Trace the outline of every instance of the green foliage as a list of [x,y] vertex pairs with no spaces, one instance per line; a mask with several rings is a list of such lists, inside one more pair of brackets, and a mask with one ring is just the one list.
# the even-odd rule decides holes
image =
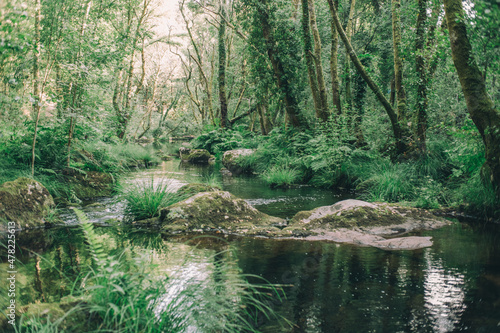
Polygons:
[[391,202],[406,201],[414,199],[416,194],[415,181],[416,174],[414,166],[405,163],[399,164],[393,164],[387,160],[385,163],[376,164],[371,166],[370,177],[363,181],[358,185],[357,189],[363,192],[362,196],[371,201],[386,201]]
[[170,187],[171,183],[163,180],[157,181],[150,179],[151,180],[134,183],[123,190],[122,196],[126,201],[126,212],[132,219],[139,220],[158,216],[160,208],[168,206],[184,199],[176,194]]
[[213,130],[207,133],[200,135],[191,142],[192,147],[196,149],[205,149],[217,156],[226,151],[238,148],[251,148],[253,147],[241,146],[246,142],[250,142],[253,135],[252,133],[240,127],[235,130],[225,129],[227,130]]
[[299,179],[300,173],[296,170],[290,168],[286,166],[273,165],[270,169],[261,174],[262,179],[272,187],[285,187],[294,184]]

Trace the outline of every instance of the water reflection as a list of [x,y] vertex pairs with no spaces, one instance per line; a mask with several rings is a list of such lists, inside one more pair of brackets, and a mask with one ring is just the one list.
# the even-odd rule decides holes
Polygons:
[[464,298],[465,300],[465,286],[464,275],[458,272],[448,271],[443,267],[442,260],[431,260],[430,254],[426,253],[426,257],[427,268],[425,271],[426,276],[424,286],[425,290],[425,294],[424,298],[427,311],[433,318],[433,327],[436,332],[450,332],[460,321],[461,316],[465,309]]

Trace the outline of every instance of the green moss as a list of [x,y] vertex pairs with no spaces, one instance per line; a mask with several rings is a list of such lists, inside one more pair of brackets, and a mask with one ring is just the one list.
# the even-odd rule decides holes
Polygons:
[[35,180],[23,177],[21,177],[14,181],[5,183],[0,186],[0,220],[12,221],[17,223],[19,227],[26,227],[31,228],[39,225],[43,225],[45,218],[54,204],[53,198],[45,187]]
[[176,192],[181,196],[187,198],[198,193],[203,192],[220,191],[221,189],[220,188],[204,184],[198,183],[192,183],[183,186]]
[[172,230],[172,225],[177,225],[176,230],[184,229],[186,231],[205,231],[214,229],[218,230],[223,229],[230,231],[238,232],[244,230],[248,232],[257,228],[258,226],[272,228],[272,224],[282,222],[281,219],[267,215],[257,210],[241,199],[235,197],[228,192],[218,191],[213,192],[205,192],[199,193],[183,201],[169,207],[162,209],[160,213],[160,220],[165,225],[164,231]]
[[194,149],[190,151],[190,153],[185,158],[183,157],[187,162],[197,164],[207,164],[212,156],[207,150],[203,149]]

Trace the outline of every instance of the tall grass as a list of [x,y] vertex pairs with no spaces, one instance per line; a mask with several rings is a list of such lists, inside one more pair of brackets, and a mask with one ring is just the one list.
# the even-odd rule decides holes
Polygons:
[[391,202],[406,201],[414,199],[416,194],[415,177],[417,176],[415,169],[412,165],[403,163],[399,164],[393,164],[388,161],[384,163],[379,163],[371,166],[370,175],[367,179],[362,181],[358,186],[357,189],[361,191],[364,198],[371,201],[386,201]]
[[158,216],[160,208],[168,206],[182,200],[183,198],[170,188],[170,182],[165,180],[156,181],[153,179],[134,183],[126,187],[122,191],[122,196],[126,201],[126,214],[137,220],[155,217]]

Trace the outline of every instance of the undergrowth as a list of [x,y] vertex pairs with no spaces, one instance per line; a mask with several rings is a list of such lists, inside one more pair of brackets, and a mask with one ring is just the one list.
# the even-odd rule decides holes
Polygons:
[[[237,264],[236,253],[231,247],[208,258],[203,255],[203,265],[187,262],[179,266],[171,276],[166,274],[166,267],[171,267],[165,261],[168,257],[164,244],[155,242],[155,248],[145,246],[142,237],[122,238],[123,232],[99,232],[88,220],[84,213],[75,209],[87,248],[86,252],[81,253],[82,257],[78,269],[81,273],[74,283],[71,295],[80,302],[65,310],[64,314],[48,316],[45,312],[35,316],[23,314],[15,327],[16,333],[40,332],[94,332],[149,333],[194,331],[199,332],[256,332],[260,318],[282,321],[282,318],[275,314],[272,308],[272,302],[281,301],[284,295],[280,286],[272,285],[260,277],[242,274]],[[109,242],[124,246],[110,249]],[[193,271],[196,267],[203,268],[200,272]],[[249,283],[249,278],[260,283]],[[193,260],[192,256],[187,255],[186,260]],[[90,256],[90,261],[84,258]]]

